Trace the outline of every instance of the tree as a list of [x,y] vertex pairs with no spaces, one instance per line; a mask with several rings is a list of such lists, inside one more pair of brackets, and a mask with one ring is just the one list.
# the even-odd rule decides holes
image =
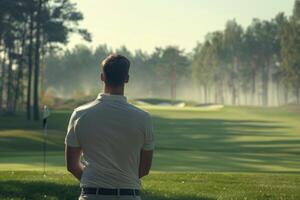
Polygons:
[[284,28],[288,22],[288,20],[284,13],[278,13],[275,18],[272,20],[276,27],[276,35],[275,39],[276,39],[275,45],[276,43],[275,51],[275,55],[274,72],[273,77],[272,77],[276,86],[277,102],[279,104],[281,104],[281,89],[283,81],[284,73],[282,70],[282,61],[281,50],[283,47],[285,45],[283,40]]
[[77,28],[78,22],[83,19],[83,15],[77,10],[76,5],[72,3],[68,0],[50,2],[49,0],[38,0],[38,4],[36,12],[36,17],[35,19],[36,23],[35,48],[35,62],[34,85],[34,101],[33,105],[34,115],[34,119],[37,120],[39,119],[39,86],[40,64],[41,50],[46,47],[47,44],[67,43],[69,34],[74,32],[82,35],[85,40],[89,41],[91,40],[90,35],[85,29],[81,29]]
[[[156,68],[152,65],[151,64],[150,55],[149,55],[141,50],[136,50],[133,57],[131,62],[130,73],[131,74],[130,79],[128,86],[129,87],[131,87],[130,91],[129,91],[132,96],[143,96],[148,97],[152,95],[153,93],[153,86],[152,82],[154,81],[155,76],[155,72],[154,68]],[[137,85],[139,85],[139,87],[133,87]]]
[[[91,40],[91,35],[84,29],[78,28],[78,21],[83,19],[82,14],[76,9],[76,5],[67,0],[18,0],[12,1],[4,0],[0,0],[0,46],[1,60],[0,101],[0,108],[3,108],[4,97],[6,100],[6,111],[14,113],[16,108],[19,103],[20,97],[23,97],[24,87],[24,75],[27,71],[27,118],[31,119],[32,73],[34,71],[34,78],[33,91],[34,97],[33,101],[34,107],[34,117],[37,121],[39,117],[39,86],[40,78],[41,60],[48,50],[59,44],[68,42],[68,37],[70,33],[77,33],[83,36],[84,39]],[[4,87],[6,90],[6,95],[4,95]]]
[[33,41],[34,17],[34,5],[32,1],[30,1],[28,7],[29,12],[28,17],[29,28],[28,39],[29,43],[28,44],[28,61],[27,88],[27,98],[26,107],[27,119],[30,120],[31,118],[31,105],[32,83],[32,78],[33,60]]
[[35,58],[34,80],[34,90],[33,109],[34,120],[39,120],[39,84],[40,64],[40,58],[41,38],[41,29],[42,17],[41,19],[42,7],[44,6],[43,2],[44,4],[43,0],[38,0],[38,4],[36,18],[35,17],[36,24],[35,43]]
[[281,69],[280,68],[281,72],[284,76],[283,80],[287,90],[291,91],[295,94],[297,98],[297,102],[299,103],[300,95],[300,55],[300,1],[296,0],[295,3],[292,17],[289,19],[288,23],[284,23],[281,36],[281,56],[282,64],[280,65]]
[[256,75],[259,70],[261,76],[262,92],[261,96],[261,100],[263,106],[267,106],[269,102],[268,98],[269,96],[269,84],[271,75],[270,75],[276,59],[276,52],[278,48],[278,40],[276,40],[277,36],[277,28],[275,23],[267,21],[261,21],[255,18],[252,23],[248,28],[246,32],[245,37],[246,51],[248,55],[251,55],[247,61],[247,64],[251,67],[252,81],[253,86],[252,87],[252,95],[255,95],[256,81]]
[[193,76],[195,83],[201,85],[203,88],[204,98],[204,102],[208,104],[209,89],[210,85],[214,84],[213,83],[214,75],[214,70],[211,66],[211,62],[212,60],[210,52],[211,46],[211,44],[207,39],[203,45],[199,44],[198,45],[195,49],[194,51],[195,51],[192,64]]
[[238,79],[239,79],[238,75],[239,75],[238,71],[240,66],[241,66],[241,58],[243,34],[243,28],[239,25],[237,24],[235,20],[232,20],[227,22],[224,32],[224,42],[225,62],[228,67],[229,76],[228,85],[229,83],[229,88],[232,88],[232,104],[236,106],[238,96],[238,92],[239,84]]
[[164,79],[164,77],[168,77],[164,80],[170,85],[170,96],[172,100],[176,99],[176,90],[178,78],[178,74],[180,74],[183,76],[187,74],[188,74],[188,69],[189,63],[188,58],[184,55],[184,51],[179,49],[178,47],[173,46],[169,46],[162,50],[161,59],[161,64],[158,69],[161,73],[161,78]]
[[226,74],[227,70],[225,65],[224,64],[225,55],[223,43],[224,39],[224,35],[221,31],[216,31],[211,34],[211,44],[210,48],[211,60],[210,67],[212,68],[214,85],[215,85],[215,103],[219,102],[223,104],[224,102],[224,89],[223,85],[224,85],[225,78],[224,74]]
[[[125,55],[130,59],[132,64],[130,70],[131,76],[129,85],[130,96],[153,96],[164,97],[169,96],[164,89],[166,85],[170,87],[170,98],[176,98],[176,89],[181,82],[185,84],[190,77],[188,72],[192,70],[194,83],[204,95],[205,102],[213,102],[235,105],[239,104],[262,105],[266,106],[274,103],[275,89],[279,103],[284,95],[287,102],[299,95],[299,44],[299,10],[299,1],[296,1],[293,17],[288,18],[281,12],[273,19],[268,21],[256,19],[245,30],[234,20],[228,21],[224,30],[209,33],[202,44],[198,44],[191,57],[178,47],[156,48],[153,53],[149,54],[140,50],[130,51],[124,46],[119,48],[114,52]],[[86,47],[76,47],[70,50],[52,53],[47,55],[46,79],[47,86],[51,86],[66,93],[84,89],[78,84],[79,80],[82,86],[86,84],[89,88],[98,84],[98,70],[98,64],[109,53],[113,51],[104,45],[96,50]],[[66,78],[65,74],[71,72],[75,74],[84,71],[87,77],[93,77],[88,80],[84,79],[76,80]],[[65,41],[65,38],[54,35],[50,37],[52,28],[48,29],[47,34],[43,34],[42,41],[50,41],[44,38],[61,38],[60,41]],[[55,23],[46,27],[60,27],[60,23]],[[62,34],[65,29],[58,28]],[[47,48],[51,43],[47,42]],[[177,64],[182,62],[187,64]]]

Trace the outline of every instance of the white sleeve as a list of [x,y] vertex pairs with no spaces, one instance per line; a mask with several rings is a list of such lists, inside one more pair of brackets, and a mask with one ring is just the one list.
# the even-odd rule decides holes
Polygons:
[[154,137],[153,128],[152,119],[150,115],[148,114],[146,118],[145,124],[144,137],[144,143],[142,149],[148,151],[155,149],[154,148]]
[[74,111],[71,116],[69,122],[67,132],[65,139],[65,143],[67,146],[76,147],[80,147],[80,146],[77,134],[75,130],[75,128],[76,122],[78,117],[77,116],[76,111]]

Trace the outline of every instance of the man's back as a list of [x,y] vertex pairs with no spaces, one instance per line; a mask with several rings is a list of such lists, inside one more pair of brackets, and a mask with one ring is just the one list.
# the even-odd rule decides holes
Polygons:
[[81,187],[125,188],[131,188],[140,189],[139,171],[140,155],[141,150],[153,150],[154,143],[153,138],[151,118],[148,113],[126,102],[126,97],[119,95],[110,95],[102,94],[94,101],[86,105],[80,107],[75,110],[71,118],[66,139],[66,144],[70,146],[81,147],[86,165],[81,178]]
[[[140,200],[140,181],[139,179],[149,174],[153,156],[154,140],[153,135],[151,118],[149,114],[127,103],[124,93],[125,84],[129,82],[129,75],[130,61],[124,56],[111,54],[101,63],[101,71],[100,78],[104,83],[104,90],[105,94],[99,95],[97,99],[89,104],[80,107],[74,110],[69,123],[68,130],[65,140],[65,155],[67,168],[81,183],[81,191],[80,200],[113,199],[116,197],[121,200]],[[82,154],[86,163],[84,164],[80,161]]]

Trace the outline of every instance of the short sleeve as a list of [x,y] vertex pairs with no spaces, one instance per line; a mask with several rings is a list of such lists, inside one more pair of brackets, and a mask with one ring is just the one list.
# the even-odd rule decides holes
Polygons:
[[145,124],[144,137],[144,143],[142,149],[148,151],[155,149],[154,148],[154,137],[153,128],[152,119],[150,115],[148,114],[146,118]]
[[69,121],[67,132],[65,139],[65,143],[67,146],[76,147],[80,147],[80,146],[79,142],[78,137],[75,131],[75,127],[77,118],[76,111],[74,111],[71,116],[71,117]]

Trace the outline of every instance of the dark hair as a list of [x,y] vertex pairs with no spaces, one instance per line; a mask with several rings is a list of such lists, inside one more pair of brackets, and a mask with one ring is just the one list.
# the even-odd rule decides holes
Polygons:
[[105,78],[105,82],[107,85],[115,87],[123,85],[125,82],[129,72],[130,62],[125,56],[120,55],[110,54],[102,63],[102,68]]

